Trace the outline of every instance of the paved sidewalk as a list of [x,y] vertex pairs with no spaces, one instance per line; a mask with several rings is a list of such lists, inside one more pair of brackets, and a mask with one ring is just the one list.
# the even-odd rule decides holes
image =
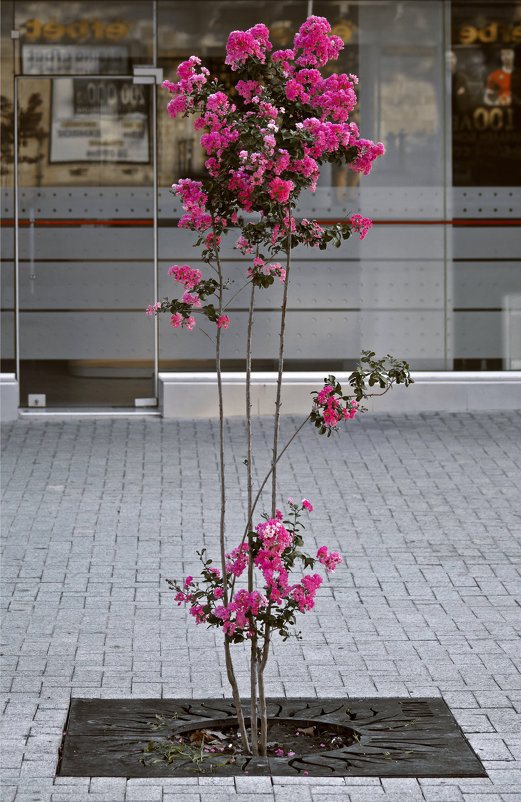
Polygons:
[[[320,589],[315,610],[300,619],[304,641],[275,642],[267,686],[268,695],[307,696],[443,696],[484,764],[490,779],[236,778],[141,780],[55,777],[58,750],[70,697],[183,697],[228,696],[222,650],[211,632],[199,627],[175,604],[163,578],[195,573],[194,550],[202,543],[216,553],[218,515],[217,428],[215,421],[110,420],[22,421],[5,427],[3,532],[6,542],[3,563],[3,671],[4,725],[2,802],[225,802],[229,799],[275,802],[399,802],[521,802],[520,568],[521,564],[521,413],[462,414],[360,415],[340,437],[325,439],[306,429],[285,457],[280,474],[281,497],[310,498],[315,508],[309,519],[307,549],[324,542],[343,553],[346,562]],[[231,444],[227,457],[230,475],[229,527],[232,546],[244,522],[244,497],[239,488],[245,454],[242,422],[228,421]],[[254,442],[258,453],[270,443],[269,420],[258,422]],[[249,695],[246,668],[239,649],[238,668],[243,695]],[[296,420],[282,418],[283,440],[292,433]]]

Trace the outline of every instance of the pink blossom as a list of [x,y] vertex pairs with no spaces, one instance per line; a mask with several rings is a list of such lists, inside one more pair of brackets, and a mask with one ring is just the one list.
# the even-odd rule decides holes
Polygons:
[[303,499],[302,502],[302,506],[310,512],[313,511],[313,507],[311,503],[306,499]]
[[294,52],[302,51],[296,59],[296,63],[303,66],[324,66],[328,60],[337,58],[344,45],[339,36],[331,36],[331,28],[329,22],[324,17],[310,16],[302,25],[294,38]]
[[187,265],[179,266],[174,264],[169,270],[169,276],[174,276],[175,281],[184,285],[186,290],[192,290],[201,280],[201,272],[196,269],[192,269]]
[[245,80],[239,80],[236,85],[237,92],[245,99],[245,103],[249,103],[254,95],[259,96],[264,88],[257,82],[253,80],[243,81]]
[[294,52],[290,48],[285,50],[278,50],[273,52],[272,57],[272,61],[279,64],[286,76],[292,75],[295,70],[294,62],[295,56]]
[[228,574],[234,573],[232,574],[237,577],[241,576],[249,561],[248,550],[248,543],[244,543],[236,548],[229,554],[225,556],[231,561],[226,563],[226,570]]
[[355,171],[366,175],[370,173],[373,161],[378,157],[384,154],[385,150],[384,146],[381,142],[375,143],[370,140],[362,139],[358,139],[356,142],[359,152],[357,158],[351,163],[348,166]]
[[328,550],[326,546],[323,546],[318,549],[317,556],[319,562],[325,565],[327,571],[332,573],[335,569],[337,564],[341,563],[342,559],[338,552],[330,552],[328,555]]
[[188,292],[185,292],[181,298],[181,302],[188,304],[197,308],[201,307],[200,297],[196,294],[192,295]]
[[217,322],[217,326],[224,329],[228,328],[230,323],[230,320],[228,316],[225,315],[220,317],[219,318]]
[[290,180],[285,181],[279,178],[274,178],[269,184],[269,194],[273,199],[283,203],[289,199],[290,192],[294,189],[294,183]]
[[146,314],[150,316],[151,315],[157,314],[158,310],[161,309],[161,302],[157,301],[159,302],[156,302],[152,305],[147,306],[146,310]]
[[318,393],[317,398],[317,404],[321,404],[325,403],[328,397],[333,391],[333,387],[329,385],[325,385],[323,389]]
[[195,605],[189,608],[189,613],[196,618],[196,624],[202,623],[206,621],[206,617],[204,613],[203,605]]
[[256,57],[261,63],[265,63],[265,50],[271,49],[268,39],[268,30],[265,25],[260,24],[255,26],[247,31],[232,31],[229,36],[226,48],[227,54],[225,59],[225,63],[231,66],[232,70],[236,70],[241,66],[252,56]]
[[256,530],[259,534],[265,547],[279,554],[292,542],[292,536],[277,518],[271,518],[266,522],[257,525]]
[[183,318],[181,314],[180,313],[176,313],[171,316],[171,324],[174,328],[178,328],[182,326],[183,322]]
[[373,225],[372,221],[368,218],[364,218],[359,214],[353,214],[350,219],[352,225],[355,231],[359,232],[359,239],[363,240],[366,235],[368,231]]
[[174,119],[181,113],[185,113],[187,109],[187,97],[184,95],[177,95],[170,100],[167,106],[167,110],[171,118]]

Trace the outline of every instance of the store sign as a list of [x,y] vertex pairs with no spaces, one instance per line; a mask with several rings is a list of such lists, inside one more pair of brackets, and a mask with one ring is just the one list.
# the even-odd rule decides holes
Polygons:
[[22,36],[21,43],[22,72],[27,75],[56,74],[124,74],[129,72],[128,35],[134,24],[126,20],[104,22],[97,18],[88,18],[73,20],[67,24],[56,20],[42,21],[35,17],[20,24]]
[[90,18],[82,19],[66,24],[53,20],[44,23],[35,18],[23,22],[24,30],[23,35],[25,41],[32,41],[38,39],[55,42],[67,39],[74,41],[89,39],[101,40],[105,39],[116,40],[126,37],[133,24],[125,20],[106,23],[96,18]]
[[129,60],[127,47],[122,45],[72,45],[22,44],[22,72],[27,75],[78,74],[124,74],[129,72],[128,64]]
[[53,163],[76,162],[116,162],[149,163],[148,113],[149,109],[149,87],[145,85],[134,85],[131,80],[121,80],[78,78],[58,78],[53,80],[51,122],[50,153],[49,161]]
[[521,26],[514,21],[514,6],[501,3],[492,4],[485,16],[483,6],[464,4],[452,5],[453,48],[448,56],[452,77],[453,182],[455,186],[518,186],[521,173],[521,68],[519,48],[521,41]]

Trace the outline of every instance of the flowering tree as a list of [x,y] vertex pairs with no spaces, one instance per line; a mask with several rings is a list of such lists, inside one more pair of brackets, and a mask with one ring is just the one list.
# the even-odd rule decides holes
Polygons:
[[[331,435],[341,421],[353,419],[363,398],[388,391],[394,383],[411,383],[408,365],[391,357],[376,360],[374,352],[364,351],[360,363],[349,379],[349,391],[346,395],[334,376],[327,377],[322,388],[314,394],[311,411],[282,449],[278,443],[287,305],[292,249],[300,244],[325,249],[330,243],[338,246],[355,231],[362,240],[373,223],[357,213],[344,223],[326,226],[294,216],[297,200],[303,189],[314,191],[322,164],[331,163],[345,164],[359,173],[368,174],[375,159],[384,153],[384,145],[360,137],[356,124],[348,119],[357,102],[355,75],[333,74],[324,78],[319,69],[337,57],[344,44],[323,17],[310,16],[295,35],[293,49],[272,51],[268,28],[260,23],[246,31],[233,31],[228,38],[226,62],[238,76],[234,89],[227,93],[194,55],[178,67],[178,82],[163,82],[172,96],[167,108],[172,118],[191,115],[207,155],[205,180],[182,179],[172,186],[185,211],[178,226],[194,231],[209,275],[185,265],[174,265],[169,273],[182,289],[179,298],[155,303],[147,308],[147,314],[169,313],[173,328],[193,330],[198,314],[214,326],[220,430],[220,569],[215,568],[203,549],[198,553],[203,565],[199,581],[188,576],[182,585],[169,581],[179,603],[186,602],[196,622],[218,627],[223,631],[226,662],[244,749],[254,754],[266,755],[267,719],[263,677],[273,632],[287,638],[298,613],[311,609],[323,577],[310,572],[293,583],[289,578],[297,563],[312,570],[317,562],[332,572],[342,558],[322,545],[314,558],[303,551],[301,514],[314,508],[305,498],[299,505],[290,498],[286,517],[276,506],[277,464],[299,431],[309,420],[321,434]],[[224,330],[234,324],[227,313],[232,299],[226,300],[227,284],[221,261],[221,240],[233,227],[241,232],[235,247],[250,260],[242,289],[250,289],[245,362],[246,366],[247,480],[248,512],[241,541],[229,552],[225,540],[226,499],[221,347]],[[271,467],[254,496],[252,476],[251,402],[252,333],[257,295],[278,280],[283,283]],[[251,642],[251,731],[248,737],[229,646],[247,640]],[[254,515],[261,493],[271,478],[271,510],[254,526]],[[235,589],[243,574],[246,578],[246,588]],[[380,393],[368,392],[375,385]]]

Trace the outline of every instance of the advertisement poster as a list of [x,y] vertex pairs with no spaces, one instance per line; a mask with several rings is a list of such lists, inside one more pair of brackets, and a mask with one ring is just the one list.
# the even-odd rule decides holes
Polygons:
[[150,87],[146,85],[134,85],[131,79],[59,78],[53,80],[51,112],[50,163],[77,162],[117,162],[148,163],[150,159],[149,150],[149,97]]
[[22,72],[26,75],[65,74],[124,74],[129,72],[129,58],[128,47],[120,45],[109,45],[87,46],[63,44],[23,44],[21,49],[22,57]]
[[452,78],[452,116],[453,186],[518,186],[521,182],[521,9],[519,4],[498,2],[483,6],[470,3],[452,4],[452,49],[448,55]]

